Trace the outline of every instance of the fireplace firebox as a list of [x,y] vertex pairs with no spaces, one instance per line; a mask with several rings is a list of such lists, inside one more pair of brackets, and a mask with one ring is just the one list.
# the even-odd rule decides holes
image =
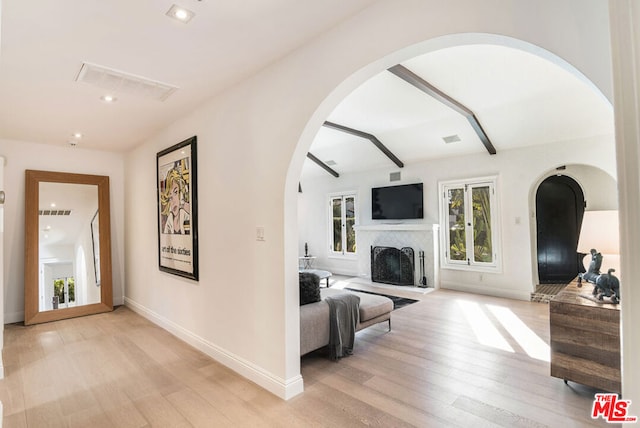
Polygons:
[[414,250],[409,247],[398,248],[390,247],[376,246],[371,248],[371,281],[376,282],[397,285],[415,285],[414,279],[415,263]]

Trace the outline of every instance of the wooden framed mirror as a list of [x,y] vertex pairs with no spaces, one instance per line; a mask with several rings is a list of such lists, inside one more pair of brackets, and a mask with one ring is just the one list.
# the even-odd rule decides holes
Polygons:
[[26,170],[25,178],[25,325],[33,324],[112,311],[113,307],[112,287],[109,177],[104,176],[44,171]]

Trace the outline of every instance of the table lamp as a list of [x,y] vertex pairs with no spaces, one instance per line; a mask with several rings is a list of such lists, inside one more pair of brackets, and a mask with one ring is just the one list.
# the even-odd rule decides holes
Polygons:
[[611,268],[615,269],[616,276],[620,276],[619,261],[620,261],[619,250],[619,237],[618,214],[618,210],[598,210],[596,211],[585,211],[580,232],[577,250],[578,252],[587,254],[583,262],[587,271],[591,257],[591,249],[595,249],[598,253],[602,254],[602,264],[600,268],[600,273],[605,273]]

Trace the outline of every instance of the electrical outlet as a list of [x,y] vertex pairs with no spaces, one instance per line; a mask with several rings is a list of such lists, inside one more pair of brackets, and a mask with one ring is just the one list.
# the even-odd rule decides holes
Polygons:
[[264,227],[262,227],[258,226],[257,228],[256,226],[256,240],[259,241],[265,241],[265,234]]

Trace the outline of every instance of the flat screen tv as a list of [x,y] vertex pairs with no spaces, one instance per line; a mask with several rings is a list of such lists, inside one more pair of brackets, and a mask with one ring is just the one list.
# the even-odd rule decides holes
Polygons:
[[423,183],[412,184],[382,187],[372,188],[372,219],[376,220],[395,219],[423,219]]

